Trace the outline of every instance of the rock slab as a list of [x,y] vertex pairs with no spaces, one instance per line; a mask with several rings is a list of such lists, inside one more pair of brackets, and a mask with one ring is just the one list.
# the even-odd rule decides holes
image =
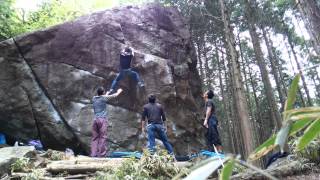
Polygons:
[[9,147],[1,148],[0,151],[0,178],[3,174],[8,173],[9,173],[11,169],[11,164],[13,164],[17,159],[24,158],[31,158],[36,156],[35,148],[32,146],[19,146],[17,147]]
[[201,114],[200,108],[203,104],[201,97],[201,85],[196,66],[197,62],[196,56],[186,22],[176,9],[155,4],[151,4],[141,7],[124,7],[107,10],[83,16],[73,21],[13,38],[0,43],[0,131],[8,136],[21,140],[40,139],[46,148],[62,150],[68,147],[78,151],[89,152],[90,141],[93,116],[91,100],[99,86],[109,88],[119,69],[119,57],[121,49],[128,45],[132,46],[136,51],[132,68],[138,72],[145,83],[145,93],[141,94],[137,90],[136,84],[131,78],[126,78],[118,85],[125,90],[118,98],[110,102],[108,118],[108,147],[110,151],[117,150],[140,150],[144,147],[145,141],[138,138],[140,131],[140,114],[143,106],[146,102],[146,95],[152,93],[156,94],[158,100],[164,107],[167,114],[169,128],[168,135],[176,153],[189,153],[201,149],[204,143],[199,114]]

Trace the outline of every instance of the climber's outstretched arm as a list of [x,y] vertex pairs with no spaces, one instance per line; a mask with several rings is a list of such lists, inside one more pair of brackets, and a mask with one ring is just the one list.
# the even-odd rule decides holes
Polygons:
[[121,89],[118,89],[116,93],[109,95],[110,91],[106,92],[106,94],[104,95],[102,95],[107,101],[116,97],[120,94],[122,94],[120,93],[124,91],[120,88]]

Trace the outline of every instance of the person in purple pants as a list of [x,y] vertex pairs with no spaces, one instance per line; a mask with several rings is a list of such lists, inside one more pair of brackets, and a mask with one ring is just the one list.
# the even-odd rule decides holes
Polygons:
[[105,157],[106,155],[106,138],[107,132],[106,134],[107,128],[107,112],[106,108],[107,106],[107,102],[111,99],[117,97],[122,91],[122,89],[117,89],[119,90],[115,93],[109,96],[109,92],[105,93],[105,89],[103,87],[99,87],[97,90],[97,96],[94,96],[92,100],[93,104],[94,116],[94,120],[92,128],[91,152],[91,157]]

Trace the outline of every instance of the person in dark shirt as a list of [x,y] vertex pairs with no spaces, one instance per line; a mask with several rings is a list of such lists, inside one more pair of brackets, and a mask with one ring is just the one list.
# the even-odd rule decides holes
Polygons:
[[144,105],[143,109],[142,118],[142,132],[145,133],[145,125],[146,117],[148,123],[147,127],[148,143],[149,141],[148,148],[151,153],[155,152],[155,136],[157,132],[157,134],[167,150],[169,154],[173,154],[173,149],[171,145],[168,141],[168,139],[166,133],[167,128],[165,123],[166,119],[165,114],[163,108],[161,104],[154,102],[156,101],[156,97],[152,94],[153,95],[149,95],[148,99],[149,103],[145,105]]
[[203,124],[207,129],[206,138],[208,147],[210,151],[218,151],[220,154],[222,151],[222,145],[217,128],[218,124],[218,121],[215,115],[215,106],[213,102],[213,98],[214,94],[212,90],[209,90],[205,92],[203,97],[205,101],[205,119]]
[[131,47],[127,47],[121,52],[120,57],[120,71],[119,73],[113,81],[110,90],[111,94],[114,93],[120,80],[122,80],[125,76],[129,76],[135,80],[138,84],[140,87],[144,87],[144,84],[139,75],[139,74],[131,69],[131,63],[134,57],[134,52],[132,48]]

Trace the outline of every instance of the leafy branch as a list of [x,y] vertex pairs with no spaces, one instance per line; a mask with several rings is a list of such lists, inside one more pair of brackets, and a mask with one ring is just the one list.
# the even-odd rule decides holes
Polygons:
[[[288,97],[286,101],[283,116],[282,126],[278,133],[273,135],[267,140],[259,146],[249,155],[248,160],[253,161],[258,159],[264,156],[279,146],[281,152],[283,152],[289,137],[293,137],[299,132],[303,131],[303,135],[299,138],[297,143],[296,150],[299,151],[303,150],[319,135],[320,131],[320,107],[316,107],[294,108],[296,100],[296,96],[298,91],[301,74],[297,74],[293,80],[290,87],[288,91]],[[260,169],[246,162],[242,161],[238,159],[231,156],[223,159],[223,162],[216,158],[212,158],[199,165],[195,165],[194,170],[184,179],[191,180],[207,179],[212,173],[216,171],[221,167],[223,163],[226,163],[222,170],[220,174],[220,180],[228,180],[236,163],[258,172],[263,175],[271,179],[277,179]]]

